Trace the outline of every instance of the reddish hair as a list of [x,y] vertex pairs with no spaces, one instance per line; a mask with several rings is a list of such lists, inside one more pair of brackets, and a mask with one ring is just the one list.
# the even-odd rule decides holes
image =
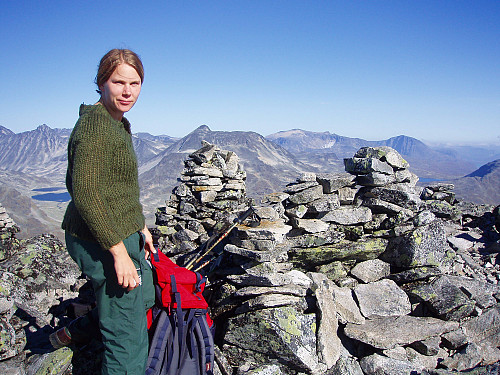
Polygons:
[[139,56],[133,51],[126,49],[112,49],[102,57],[99,64],[97,74],[95,78],[95,82],[98,87],[97,93],[101,94],[100,88],[111,76],[118,65],[125,63],[133,67],[137,72],[140,77],[142,85],[144,78],[144,70],[142,62]]

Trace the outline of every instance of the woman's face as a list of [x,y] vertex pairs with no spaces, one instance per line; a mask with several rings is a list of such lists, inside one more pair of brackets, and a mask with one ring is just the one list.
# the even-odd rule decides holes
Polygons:
[[102,103],[114,119],[121,120],[124,113],[128,111],[133,107],[137,100],[141,90],[141,80],[139,75],[135,69],[130,65],[123,63],[118,65],[107,81],[99,88],[101,92],[101,101]]

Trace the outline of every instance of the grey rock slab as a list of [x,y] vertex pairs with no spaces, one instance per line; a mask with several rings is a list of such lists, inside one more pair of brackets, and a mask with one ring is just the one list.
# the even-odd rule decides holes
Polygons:
[[325,222],[330,222],[342,225],[353,225],[366,223],[372,220],[372,213],[370,209],[366,207],[359,207],[343,206],[329,212],[322,216],[321,215],[321,220]]
[[315,247],[339,242],[345,238],[345,233],[334,230],[329,230],[324,232],[315,234],[311,234],[307,233],[299,235],[288,236],[285,243],[289,248],[296,247],[306,248],[311,247]]
[[199,186],[217,186],[222,185],[222,182],[220,178],[212,177],[196,181],[196,185]]
[[398,285],[403,284],[430,279],[431,277],[438,276],[442,274],[442,272],[439,268],[435,267],[427,267],[418,267],[403,271],[398,273],[394,273],[390,275],[390,279],[394,280]]
[[245,182],[239,182],[233,181],[235,182],[229,182],[224,184],[224,189],[229,190],[235,190],[244,191],[246,190],[246,186]]
[[334,367],[328,371],[327,375],[363,375],[363,372],[360,366],[358,361],[354,358],[345,356],[341,356],[337,361]]
[[394,149],[388,146],[378,146],[376,147],[364,147],[359,149],[354,156],[362,158],[374,158],[379,159],[386,162],[392,166],[398,169],[404,169],[409,167],[409,163]]
[[330,279],[334,281],[338,281],[341,279],[345,278],[347,275],[347,271],[345,267],[343,265],[341,261],[334,261],[334,262],[323,265],[316,267],[315,271],[322,273],[324,273]]
[[339,287],[334,285],[332,288],[333,292],[335,306],[335,310],[338,316],[339,321],[343,324],[350,323],[359,324],[363,324],[365,321],[365,319],[361,313],[359,307],[354,298],[352,289],[347,287]]
[[493,347],[500,347],[500,306],[496,304],[496,306],[486,310],[482,314],[467,321],[462,324],[462,328],[468,340],[480,344],[486,343]]
[[410,210],[393,203],[388,202],[378,198],[365,197],[362,202],[363,206],[370,208],[374,213],[395,215],[396,214],[401,213],[405,214],[408,218],[414,217],[413,211]]
[[373,259],[358,263],[356,266],[352,268],[350,272],[352,276],[353,276],[365,283],[377,281],[390,275],[390,265],[386,262],[379,259]]
[[371,172],[367,174],[357,176],[356,181],[358,185],[370,187],[376,187],[385,186],[393,183],[397,180],[394,174],[386,174],[378,172]]
[[294,284],[290,284],[288,285],[272,287],[259,287],[251,286],[242,288],[237,290],[234,294],[237,297],[244,297],[261,295],[272,294],[282,294],[295,296],[300,297],[304,297],[307,293],[307,289],[306,287]]
[[190,154],[189,157],[193,159],[196,163],[200,164],[209,162],[212,158],[217,149],[216,146],[207,142],[203,141],[202,143],[202,147],[196,151]]
[[276,250],[282,252],[287,250],[279,250],[275,248],[279,247],[283,247],[281,246],[277,245],[275,241],[269,240],[244,240],[237,238],[233,240],[233,244],[242,248],[251,250],[264,251],[272,251]]
[[257,227],[252,227],[241,225],[237,227],[237,233],[242,239],[261,240],[271,240],[280,243],[284,240],[285,236],[293,227],[286,225],[281,221],[270,222],[263,219]]
[[[33,356],[30,361],[26,369],[26,374],[54,374],[61,375],[65,374],[68,369],[71,365],[73,354],[72,350],[68,347],[64,347],[60,349],[49,353],[47,353]],[[46,371],[50,368],[50,372]]]
[[174,234],[172,238],[173,238],[175,244],[178,244],[184,241],[195,241],[199,236],[199,234],[191,230],[187,229],[183,229],[183,230],[178,231]]
[[449,247],[447,243],[444,227],[442,223],[437,220],[427,225],[416,228],[409,233],[391,240],[387,250],[380,258],[394,266],[406,268],[422,266],[439,266],[445,257]]
[[474,245],[476,241],[472,241],[469,239],[461,237],[458,235],[459,236],[450,237],[446,238],[454,250],[461,250],[463,251],[471,249]]
[[446,333],[442,335],[442,341],[444,346],[449,349],[455,350],[463,346],[468,343],[468,339],[464,332],[462,328],[459,328],[459,329],[452,331]]
[[308,219],[292,218],[291,223],[293,228],[300,229],[308,233],[318,233],[327,231],[329,228],[329,224],[323,220],[317,219]]
[[179,197],[192,197],[193,195],[189,187],[185,184],[180,184],[171,191]]
[[418,341],[411,344],[412,345],[410,346],[423,355],[431,356],[434,355],[438,354],[440,349],[441,337],[437,336],[435,336],[424,340]]
[[297,270],[293,270],[286,272],[279,272],[281,271],[276,263],[272,262],[264,262],[247,269],[245,269],[245,274],[237,275],[229,275],[227,279],[239,286],[282,286],[292,284],[308,287],[310,286],[311,280],[302,272]]
[[318,308],[319,318],[319,322],[317,332],[317,350],[320,361],[330,368],[334,365],[340,356],[340,349],[342,345],[340,339],[337,335],[337,331],[339,326],[335,311],[336,305],[334,301],[334,283],[324,275],[319,273],[309,273],[308,275],[312,280],[312,289],[316,297],[316,303]]
[[432,212],[428,210],[423,210],[425,211],[420,212],[413,218],[413,222],[415,226],[423,226],[429,224],[434,221],[436,217]]
[[417,183],[419,181],[419,177],[415,174],[406,169],[401,169],[403,170],[396,170],[394,174],[397,183],[401,183],[399,184],[405,183],[412,187],[414,187]]
[[2,295],[0,297],[0,315],[6,314],[11,311],[13,312],[12,310],[14,307],[14,300],[11,299]]
[[373,318],[383,316],[397,316],[409,314],[411,311],[411,305],[407,294],[401,289],[397,285],[394,281],[386,279],[367,284],[359,284],[354,290],[359,306],[360,310],[364,317],[369,318]]
[[285,276],[285,274],[279,271],[274,262],[263,262],[245,270],[245,273],[240,275],[229,275],[228,279],[235,284],[241,286],[281,286],[289,284],[291,282],[290,278]]
[[293,269],[289,271],[284,274],[291,279],[291,284],[302,286],[307,288],[311,287],[311,283],[312,283],[311,279],[303,272],[295,269]]
[[16,348],[16,334],[15,330],[11,324],[7,321],[2,318],[0,320],[0,333],[1,331],[0,340],[0,360],[3,360],[11,358],[19,354],[22,349]]
[[212,202],[214,201],[217,195],[217,191],[213,190],[206,190],[208,191],[203,191],[199,192],[199,198],[201,203]]
[[200,175],[204,176],[205,175],[211,177],[223,177],[223,174],[221,170],[217,168],[207,167],[196,166],[191,168],[185,169],[184,173],[189,176],[196,175]]
[[490,205],[483,205],[485,204],[480,205],[470,202],[462,201],[458,201],[454,206],[460,211],[462,215],[472,217],[478,218],[483,216],[484,214],[489,213],[497,212],[497,216],[499,211],[494,211],[494,206]]
[[418,367],[414,364],[408,361],[404,361],[382,356],[378,354],[372,354],[372,355],[365,357],[360,360],[360,365],[362,370],[365,375],[401,375],[405,374],[419,373],[422,371],[422,367]]
[[500,293],[500,285],[496,284],[493,284],[475,279],[465,277],[449,275],[448,277],[449,281],[458,287],[465,292],[468,297],[474,300],[479,307],[483,309],[490,307],[496,304],[497,302],[494,295]]
[[298,182],[305,182],[316,181],[316,174],[313,172],[305,172],[301,174],[297,179]]
[[374,187],[365,193],[365,196],[369,196],[380,199],[387,202],[395,204],[401,207],[410,209],[414,210],[418,210],[422,202],[418,195],[399,190],[395,188],[389,187]]
[[475,367],[481,363],[482,357],[481,352],[481,348],[477,344],[473,343],[469,343],[464,349],[450,357],[446,358],[441,364],[451,370],[463,371],[471,369]]
[[409,293],[413,296],[417,297],[426,303],[439,318],[447,320],[453,320],[457,321],[471,315],[474,310],[475,303],[447,276],[441,276],[434,280],[430,283],[417,286],[411,289]]
[[312,215],[323,215],[327,213],[340,207],[340,202],[339,198],[337,194],[325,194],[323,197],[317,200],[313,201],[308,204],[308,213]]
[[297,205],[302,204],[306,204],[318,199],[323,196],[323,190],[322,186],[318,185],[306,189],[294,194],[289,196],[288,200],[292,203]]
[[359,188],[343,187],[345,188],[342,188],[338,189],[337,193],[339,198],[339,201],[341,205],[350,205],[354,202],[357,192],[358,194]]
[[206,185],[194,186],[192,187],[192,191],[196,193],[200,193],[206,191],[215,191],[217,192],[222,190],[223,189],[223,185],[221,184],[217,185]]
[[303,191],[309,188],[314,187],[319,185],[317,181],[313,180],[315,181],[310,181],[298,183],[295,183],[287,185],[283,191],[284,193],[291,194],[295,194],[299,192]]
[[424,355],[420,353],[411,347],[405,348],[407,356],[407,360],[414,364],[415,366],[420,367],[426,369],[434,369],[445,359],[449,357],[449,356],[446,350],[440,348],[436,354],[430,355]]
[[342,240],[337,243],[317,247],[301,248],[294,248],[290,250],[289,255],[290,259],[295,263],[303,264],[308,268],[330,263],[334,261],[351,260],[362,261],[377,258],[380,254],[384,252],[387,247],[388,240],[380,238],[363,238],[357,241]]
[[302,301],[302,308],[306,308],[307,304],[303,298],[295,296],[283,294],[276,294],[273,293],[269,294],[261,295],[246,301],[234,311],[236,314],[240,314],[248,312],[262,309],[278,307],[290,305],[299,305]]
[[272,222],[274,222],[279,221],[280,217],[278,212],[272,207],[267,206],[269,207],[254,207],[254,209],[256,213],[261,219],[262,220],[266,220]]
[[351,173],[357,175],[365,175],[371,172],[376,172],[385,174],[390,175],[394,173],[393,168],[389,164],[378,159],[372,158],[344,158],[344,164],[346,172]]
[[445,183],[437,182],[439,183],[434,183],[426,186],[426,188],[427,188],[435,192],[439,192],[450,191],[454,189],[454,184],[449,183]]
[[437,217],[446,218],[450,218],[454,220],[459,218],[463,215],[458,208],[445,201],[435,200],[427,200],[423,202],[421,207],[430,211],[434,213]]
[[286,193],[282,192],[274,192],[276,193],[271,193],[266,195],[261,199],[261,203],[265,205],[266,204],[272,204],[281,203],[285,201],[290,195]]
[[365,343],[379,349],[391,349],[397,346],[404,346],[414,342],[424,340],[434,336],[438,336],[447,332],[458,329],[459,325],[457,322],[445,321],[430,317],[417,317],[406,315],[400,316],[391,316],[376,318],[371,320],[367,320],[364,324],[360,325],[349,323],[345,327],[344,331],[347,336],[351,338]]
[[280,307],[260,310],[238,315],[228,319],[227,332],[224,338],[224,353],[235,359],[252,358],[253,363],[262,364],[269,364],[269,357],[280,358],[281,363],[315,374],[320,374],[326,370],[326,366],[318,361],[318,357],[316,349],[316,319],[315,314],[305,314],[294,306]]
[[238,374],[253,375],[282,375],[283,373],[279,365],[264,365],[260,366],[255,367],[257,368],[247,369],[247,366],[240,366]]
[[347,187],[351,187],[355,185],[355,176],[349,173],[323,173],[316,176],[316,180],[320,183],[323,188],[323,192],[326,194],[334,193],[340,189]]
[[225,190],[217,193],[216,200],[224,200],[228,199],[233,200],[238,200],[242,198],[244,194],[241,190]]
[[259,262],[281,262],[286,261],[288,257],[285,249],[277,248],[273,250],[267,251],[262,251],[242,248],[231,244],[228,244],[224,246],[224,251],[242,256]]
[[390,358],[403,361],[407,361],[408,360],[408,356],[405,348],[400,346],[390,349],[383,350],[382,353],[386,356]]
[[0,363],[0,374],[17,375],[26,375],[26,371],[25,370],[24,365],[20,360],[13,358],[15,359],[5,360],[1,362]]
[[307,213],[308,209],[309,208],[305,205],[299,205],[286,209],[285,212],[286,216],[290,217],[291,218],[301,218]]

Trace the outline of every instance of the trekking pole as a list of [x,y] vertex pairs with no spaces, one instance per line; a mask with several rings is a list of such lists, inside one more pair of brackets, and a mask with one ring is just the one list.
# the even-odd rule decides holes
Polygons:
[[[240,224],[245,220],[253,213],[256,213],[251,205],[240,217],[235,218],[232,225],[223,233],[220,236],[213,244],[209,245],[207,244],[208,249],[202,253],[197,255],[190,261],[188,263],[185,267],[189,270],[191,270],[195,264],[199,262],[214,249],[216,245],[220,243],[236,226]],[[208,262],[204,263],[201,267],[197,267],[196,270],[198,270],[210,262],[209,260]]]

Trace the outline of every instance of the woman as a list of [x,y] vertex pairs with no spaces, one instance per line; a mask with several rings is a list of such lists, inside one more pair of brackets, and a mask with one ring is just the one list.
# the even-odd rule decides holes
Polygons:
[[[96,298],[99,326],[105,350],[102,367],[102,374],[144,374],[148,348],[146,311],[154,302],[154,292],[151,269],[146,260],[149,253],[154,251],[151,235],[146,227],[139,196],[137,161],[132,143],[130,124],[123,115],[134,106],[140,93],[144,77],[144,70],[140,59],[133,51],[113,49],[101,59],[96,78],[100,100],[94,105],[81,105],[79,118],[68,142],[68,165],[66,184],[72,199],[67,208],[62,226],[65,231],[68,251],[83,272],[91,279]],[[64,334],[71,337],[71,328],[58,331],[58,337],[64,344]],[[80,329],[88,323],[79,321]]]

